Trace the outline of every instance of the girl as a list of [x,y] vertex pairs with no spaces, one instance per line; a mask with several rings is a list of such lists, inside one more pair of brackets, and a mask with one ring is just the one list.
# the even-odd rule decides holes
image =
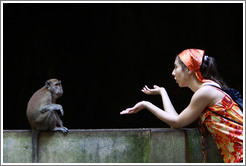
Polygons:
[[[209,85],[213,85],[222,88],[227,88],[227,86],[219,76],[216,68],[215,59],[204,54],[204,50],[196,49],[187,49],[182,52],[176,57],[172,74],[177,83],[181,87],[189,87],[194,93],[188,106],[179,114],[176,111],[173,106],[165,89],[156,85],[151,89],[146,86],[142,89],[142,92],[148,95],[161,95],[163,104],[164,110],[161,109],[147,101],[142,101],[138,103],[133,107],[122,111],[120,114],[129,114],[136,113],[144,109],[148,110],[161,120],[169,125],[173,128],[180,128],[190,124],[199,118],[200,122],[200,128],[204,133],[204,125],[212,135],[215,140],[220,153],[223,158],[224,162],[229,163],[234,162],[232,163],[242,162],[243,158],[243,116],[242,112],[236,103],[225,93],[219,89]],[[229,118],[230,120],[223,118],[222,116]],[[205,152],[204,154],[204,162],[205,160]],[[204,138],[203,143],[204,145]]]

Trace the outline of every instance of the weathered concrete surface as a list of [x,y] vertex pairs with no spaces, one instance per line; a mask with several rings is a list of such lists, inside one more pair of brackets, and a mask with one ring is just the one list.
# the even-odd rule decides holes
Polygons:
[[48,162],[85,163],[115,163],[113,162],[122,163],[128,162],[133,163],[140,163],[149,162],[150,158],[149,151],[149,132],[151,131],[145,130],[91,130],[80,131],[72,130],[67,134],[57,133],[51,135],[51,133],[45,132],[46,133],[41,133],[39,143],[40,148],[39,149],[39,162]]
[[[39,162],[42,163],[183,163],[187,162],[192,163],[203,163],[202,151],[202,147],[201,143],[202,139],[197,129],[182,129],[178,130],[168,129],[103,129],[101,130],[70,130],[69,133],[65,134],[58,132],[41,132],[39,136]],[[3,131],[3,163],[28,163],[32,162],[31,131],[28,130]],[[206,140],[207,162],[223,162],[219,154],[215,143],[211,137]]]
[[20,131],[16,130],[12,131],[11,130],[7,131],[4,131],[3,134],[3,162],[24,163],[28,163],[32,162],[32,147],[31,132],[26,130],[27,131]]
[[185,157],[186,159],[185,152],[185,148],[186,150],[185,143],[185,132],[179,130],[161,129],[152,129],[151,132],[151,162],[154,163],[185,163]]

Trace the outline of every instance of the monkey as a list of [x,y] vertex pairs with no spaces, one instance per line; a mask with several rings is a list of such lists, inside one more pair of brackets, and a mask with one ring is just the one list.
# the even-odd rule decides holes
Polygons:
[[[39,131],[49,130],[52,131],[62,131],[62,132],[67,134],[68,130],[67,128],[63,126],[63,123],[59,116],[63,116],[64,112],[62,106],[58,104],[56,104],[56,99],[57,99],[62,96],[63,92],[63,87],[62,89],[61,81],[56,79],[50,79],[46,81],[44,86],[40,89],[36,91],[30,99],[27,105],[27,118],[32,129],[32,141],[33,163],[37,163],[38,154],[37,153],[38,149],[37,148],[37,142]],[[59,125],[60,127],[56,126]]]

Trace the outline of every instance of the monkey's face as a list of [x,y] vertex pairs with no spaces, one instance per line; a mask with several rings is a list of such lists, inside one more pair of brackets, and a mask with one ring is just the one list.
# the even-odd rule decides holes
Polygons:
[[57,82],[52,82],[52,84],[50,88],[51,94],[52,92],[52,96],[55,98],[60,98],[58,97],[62,96],[63,92],[62,85],[61,86],[61,81],[55,81]]

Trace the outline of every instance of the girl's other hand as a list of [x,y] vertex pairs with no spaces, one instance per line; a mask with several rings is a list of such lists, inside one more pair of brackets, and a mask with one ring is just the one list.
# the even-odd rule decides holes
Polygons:
[[162,87],[160,87],[156,85],[153,86],[154,89],[151,89],[147,87],[149,86],[145,85],[141,91],[144,93],[148,95],[160,95],[162,90],[164,90],[164,88]]

